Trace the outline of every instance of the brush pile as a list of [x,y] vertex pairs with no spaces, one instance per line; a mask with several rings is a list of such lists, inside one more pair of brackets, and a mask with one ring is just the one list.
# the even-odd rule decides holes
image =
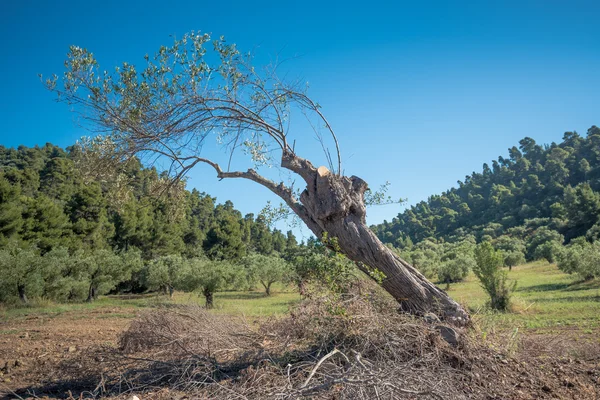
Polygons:
[[498,399],[557,398],[568,394],[570,398],[593,398],[599,391],[593,380],[580,381],[557,377],[564,382],[550,380],[532,365],[492,349],[473,337],[473,332],[460,332],[459,345],[452,345],[442,338],[443,325],[398,313],[394,302],[374,292],[357,292],[340,298],[324,297],[306,300],[286,317],[264,321],[258,326],[247,324],[244,320],[212,314],[199,307],[172,307],[146,313],[136,320],[123,335],[120,342],[120,358],[131,362],[118,381],[119,393],[145,393],[153,398],[177,398],[177,393],[194,398],[285,399],[470,399],[475,398]]

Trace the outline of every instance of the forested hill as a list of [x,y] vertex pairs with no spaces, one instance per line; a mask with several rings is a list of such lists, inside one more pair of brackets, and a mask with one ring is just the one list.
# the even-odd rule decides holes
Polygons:
[[469,175],[455,187],[439,195],[435,195],[407,209],[392,220],[373,227],[378,236],[385,242],[400,248],[428,239],[450,241],[473,234],[479,241],[486,236],[495,238],[505,234],[530,232],[542,226],[558,231],[569,241],[575,237],[586,236],[588,240],[595,240],[600,233],[600,128],[592,125],[584,138],[575,132],[565,132],[561,144],[539,145],[531,138],[527,137],[508,150],[508,158],[501,156],[490,164],[484,164],[482,172]]
[[216,205],[216,199],[195,189],[180,191],[178,196],[155,195],[156,188],[164,181],[154,168],[145,168],[137,161],[129,163],[125,172],[125,185],[116,191],[113,185],[85,181],[75,162],[76,148],[62,149],[50,143],[40,147],[29,148],[22,146],[16,149],[0,146],[0,249],[9,242],[18,242],[22,246],[34,246],[42,255],[55,248],[67,248],[70,252],[106,249],[117,251],[133,248],[140,250],[143,258],[148,260],[165,255],[177,254],[187,257],[205,255],[213,259],[238,259],[248,252],[267,254],[284,251],[287,244],[296,245],[296,240],[290,231],[287,235],[277,230],[270,230],[262,219],[250,214],[243,216],[230,201]]

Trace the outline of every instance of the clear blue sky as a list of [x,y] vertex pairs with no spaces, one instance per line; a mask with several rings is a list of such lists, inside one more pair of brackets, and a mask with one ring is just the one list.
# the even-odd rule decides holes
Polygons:
[[[56,104],[40,83],[37,74],[62,73],[67,46],[75,44],[93,51],[104,68],[110,68],[124,61],[139,61],[146,52],[152,54],[159,46],[192,29],[224,36],[243,50],[255,49],[263,60],[278,52],[285,57],[294,57],[288,64],[289,71],[310,82],[310,95],[319,102],[340,138],[347,174],[359,175],[375,187],[387,180],[392,181],[391,196],[407,198],[410,205],[455,185],[458,180],[500,155],[526,135],[541,143],[560,141],[564,131],[575,130],[583,134],[592,124],[600,124],[599,96],[600,90],[600,3],[596,1],[451,1],[341,2],[157,1],[20,1],[0,1],[1,75],[0,144],[11,146],[53,143],[66,147],[84,134],[64,104]],[[216,196],[220,202],[230,198],[242,212],[258,212],[273,195],[252,183],[217,181],[208,166],[193,173],[190,185]],[[369,223],[391,220],[402,208],[396,205],[370,209]]]

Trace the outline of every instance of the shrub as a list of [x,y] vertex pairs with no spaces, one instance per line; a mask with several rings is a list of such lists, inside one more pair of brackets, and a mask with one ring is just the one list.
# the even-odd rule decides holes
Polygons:
[[507,310],[509,305],[511,293],[516,286],[516,282],[509,284],[507,271],[503,270],[502,267],[504,262],[502,253],[494,249],[492,245],[488,242],[483,242],[475,249],[475,256],[476,264],[473,269],[474,272],[480,281],[482,286],[490,297],[490,305],[492,309],[501,310]]

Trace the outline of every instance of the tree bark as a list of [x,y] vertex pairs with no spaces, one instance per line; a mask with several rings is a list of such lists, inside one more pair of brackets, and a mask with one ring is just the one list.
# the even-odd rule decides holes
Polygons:
[[92,285],[90,285],[88,295],[87,302],[92,302],[97,299],[97,297],[96,288]]
[[29,303],[28,298],[26,294],[25,287],[26,286],[22,284],[18,284],[17,286],[19,297],[21,301],[23,304],[27,304]]
[[205,299],[205,307],[208,309],[212,309],[213,307],[213,292],[205,289],[203,292]]
[[273,282],[266,282],[261,281],[261,283],[265,289],[265,292],[267,296],[270,296],[271,294],[271,286]]
[[381,271],[385,276],[381,283],[384,289],[398,301],[402,310],[417,315],[433,312],[446,321],[459,325],[465,325],[469,319],[467,312],[443,291],[431,283],[418,271],[381,242],[366,224],[366,209],[364,201],[364,194],[368,187],[365,181],[355,176],[349,178],[332,173],[324,167],[314,168],[311,163],[287,152],[282,160],[282,166],[296,172],[305,179],[307,186],[300,197],[300,204],[295,203],[293,209],[314,233],[317,237],[322,238],[325,234],[328,238],[336,240],[338,249],[358,265],[362,271],[369,273],[369,269]]

